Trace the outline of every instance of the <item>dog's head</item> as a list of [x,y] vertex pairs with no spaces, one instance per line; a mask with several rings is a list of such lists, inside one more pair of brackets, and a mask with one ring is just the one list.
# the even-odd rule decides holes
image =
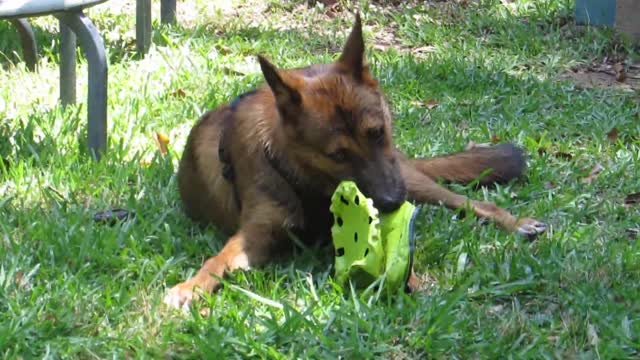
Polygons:
[[330,195],[341,180],[354,180],[364,194],[373,199],[375,206],[383,211],[396,210],[406,198],[406,188],[400,171],[398,155],[392,141],[391,113],[376,80],[371,75],[364,59],[364,44],[360,18],[357,14],[355,23],[340,57],[333,64],[312,66],[304,69],[288,70],[278,70],[266,59],[259,57],[262,72],[274,95],[281,119],[281,124],[287,147],[287,156],[315,187],[319,187],[325,194]]

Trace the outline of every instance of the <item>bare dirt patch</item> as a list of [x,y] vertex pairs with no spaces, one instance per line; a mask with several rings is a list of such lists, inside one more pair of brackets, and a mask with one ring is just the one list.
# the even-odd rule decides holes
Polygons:
[[640,63],[634,64],[626,64],[623,62],[609,62],[605,59],[602,63],[593,63],[590,65],[577,67],[561,75],[561,79],[571,81],[582,88],[610,88],[633,92],[634,91],[640,91]]

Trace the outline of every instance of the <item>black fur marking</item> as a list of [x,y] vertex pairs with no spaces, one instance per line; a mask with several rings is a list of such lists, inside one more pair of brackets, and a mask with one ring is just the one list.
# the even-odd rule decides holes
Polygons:
[[340,121],[343,124],[349,135],[354,136],[356,131],[355,124],[354,116],[353,112],[344,108],[340,106],[335,106],[335,115]]
[[242,207],[241,200],[239,196],[238,190],[234,183],[235,175],[231,153],[229,150],[229,145],[231,141],[230,135],[233,124],[233,111],[227,111],[223,119],[222,124],[218,149],[218,154],[222,169],[222,174],[225,179],[231,183],[233,189],[233,193],[236,205],[240,211]]
[[[285,159],[279,158],[265,149],[264,155],[271,167],[291,188],[297,197],[296,201],[302,206],[302,211],[304,219],[304,227],[299,235],[300,238],[317,238],[319,234],[326,240],[330,239],[330,229],[332,224],[333,218],[329,209],[331,202],[330,198],[317,191],[313,191],[313,185],[303,179],[296,176],[292,168]],[[342,225],[342,219],[337,219],[339,225]],[[276,191],[282,191],[282,189],[276,189]]]
[[243,99],[256,93],[256,90],[252,90],[238,96],[231,102],[229,106],[232,111],[236,111],[238,106]]

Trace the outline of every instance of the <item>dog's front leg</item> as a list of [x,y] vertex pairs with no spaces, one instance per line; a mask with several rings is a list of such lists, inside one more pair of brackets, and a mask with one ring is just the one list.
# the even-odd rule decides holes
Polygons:
[[188,280],[177,285],[170,289],[164,299],[165,303],[172,307],[179,308],[187,308],[198,294],[209,293],[219,288],[221,278],[227,273],[239,269],[244,270],[264,263],[268,257],[268,253],[274,240],[270,227],[266,227],[262,224],[248,223],[240,228],[227,242],[220,253],[206,260],[196,275]]
[[546,224],[530,218],[518,218],[514,216],[507,211],[490,202],[484,202],[471,200],[462,195],[454,193],[440,185],[414,167],[410,162],[405,160],[401,162],[401,169],[409,195],[411,199],[422,203],[441,204],[452,209],[465,209],[469,207],[475,212],[477,216],[493,220],[498,223],[501,227],[527,237],[534,237],[546,230]]

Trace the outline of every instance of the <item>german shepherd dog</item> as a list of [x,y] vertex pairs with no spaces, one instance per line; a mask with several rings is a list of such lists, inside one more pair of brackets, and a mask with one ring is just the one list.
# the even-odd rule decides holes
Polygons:
[[364,59],[364,44],[360,16],[356,15],[355,23],[340,57],[332,63],[287,70],[278,69],[264,57],[257,56],[267,84],[240,96],[230,103],[204,114],[191,131],[178,170],[179,191],[187,214],[196,221],[214,225],[231,235],[220,252],[206,261],[196,275],[170,289],[164,300],[172,307],[188,306],[200,292],[210,292],[218,288],[224,273],[265,264],[289,240],[288,233],[293,231],[302,239],[330,238],[332,219],[329,209],[331,194],[342,180],[353,180],[364,194],[373,199],[374,205],[383,212],[396,210],[406,199],[419,203],[440,204],[452,209],[471,209],[479,217],[491,219],[504,229],[531,237],[545,231],[545,224],[530,218],[519,218],[491,203],[470,200],[439,185],[437,181],[464,183],[477,181],[481,184],[505,182],[520,176],[525,168],[525,158],[522,150],[508,143],[427,159],[409,159],[392,143],[392,114]]

